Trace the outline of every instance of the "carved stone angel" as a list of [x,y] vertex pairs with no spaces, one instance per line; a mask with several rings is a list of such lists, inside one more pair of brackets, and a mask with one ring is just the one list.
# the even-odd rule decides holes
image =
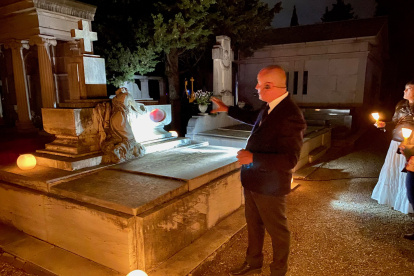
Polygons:
[[[117,163],[143,156],[145,153],[145,148],[140,144],[136,142],[132,128],[133,119],[147,112],[145,106],[139,103],[136,103],[133,97],[129,94],[127,89],[123,87],[116,91],[116,95],[112,100],[112,107],[109,111],[108,109],[108,105],[103,104],[99,105],[95,108],[95,113],[100,126],[101,142],[101,149],[104,153],[102,163]],[[110,116],[108,116],[108,110],[110,113]]]

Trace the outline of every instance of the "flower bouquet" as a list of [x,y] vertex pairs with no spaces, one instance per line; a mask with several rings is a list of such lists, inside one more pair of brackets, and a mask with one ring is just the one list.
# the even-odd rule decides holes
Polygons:
[[195,97],[195,103],[198,104],[198,107],[201,113],[202,114],[204,115],[208,105],[210,102],[210,98],[212,97],[213,93],[211,92],[199,90],[195,92],[194,91]]

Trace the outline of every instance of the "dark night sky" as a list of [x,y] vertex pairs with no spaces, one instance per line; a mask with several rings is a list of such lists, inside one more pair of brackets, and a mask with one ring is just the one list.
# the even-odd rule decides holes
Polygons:
[[[267,3],[271,6],[278,2],[282,1],[282,6],[283,10],[278,14],[277,13],[273,21],[272,26],[278,28],[283,27],[287,27],[290,25],[290,21],[294,5],[296,5],[297,13],[300,25],[312,24],[317,22],[321,22],[320,18],[321,18],[325,11],[325,7],[328,6],[329,9],[332,9],[332,4],[337,2],[334,0],[261,0],[266,3]],[[345,4],[350,3],[352,6],[355,14],[360,18],[366,18],[373,17],[375,10],[375,0],[345,0]]]

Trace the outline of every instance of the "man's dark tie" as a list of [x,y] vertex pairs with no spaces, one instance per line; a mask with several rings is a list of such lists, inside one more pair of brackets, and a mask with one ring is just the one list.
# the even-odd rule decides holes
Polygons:
[[268,115],[270,107],[269,108],[269,104],[267,104],[262,115],[261,122],[262,123]]

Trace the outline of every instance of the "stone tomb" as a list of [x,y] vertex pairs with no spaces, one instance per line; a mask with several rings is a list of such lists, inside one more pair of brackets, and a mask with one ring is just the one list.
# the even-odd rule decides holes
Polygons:
[[21,231],[81,256],[125,274],[134,269],[140,269],[148,272],[154,269],[173,255],[190,244],[242,205],[242,191],[236,157],[237,149],[199,144],[199,147],[184,147],[150,154],[138,159],[104,168],[86,169],[75,171],[66,171],[48,167],[38,166],[28,171],[22,171],[15,166],[3,167],[0,172],[0,222],[13,226]]
[[[210,116],[193,116],[187,129],[187,133],[186,137],[190,138],[194,140],[207,142],[212,145],[230,147],[234,147],[240,149],[245,148],[247,140],[250,135],[252,128],[252,126],[245,124],[241,124],[224,113],[220,113],[219,116],[223,118],[221,126],[217,125],[213,128],[209,121],[212,118],[203,118],[206,117],[212,117]],[[331,129],[324,126],[308,126],[304,136],[304,141],[298,163],[293,171],[296,171],[308,163],[312,163],[320,157],[325,154],[331,145]],[[232,125],[228,122],[226,123],[224,119],[232,120]]]

